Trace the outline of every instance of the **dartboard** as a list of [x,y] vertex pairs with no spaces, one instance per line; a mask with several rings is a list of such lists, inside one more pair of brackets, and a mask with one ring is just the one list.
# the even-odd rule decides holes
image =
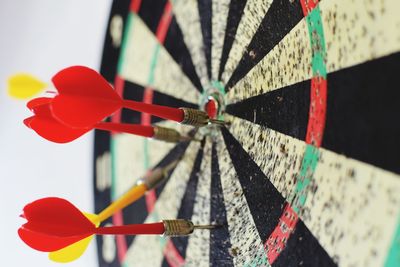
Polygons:
[[123,98],[175,107],[206,109],[210,102],[217,106],[217,117],[226,122],[225,126],[189,127],[161,120],[153,116],[124,109],[110,116],[109,121],[169,127],[193,138],[188,142],[170,143],[124,134],[95,132],[94,189],[97,213],[135,184],[137,180],[157,168],[178,161],[165,182],[105,222],[114,225],[157,221],[176,218],[189,219],[196,224],[214,224],[220,226],[213,230],[198,230],[189,236],[170,238],[159,236],[97,236],[99,266],[400,266],[400,93],[397,76],[400,69],[400,2],[396,0],[214,0],[118,0],[113,3],[106,36],[101,72]]

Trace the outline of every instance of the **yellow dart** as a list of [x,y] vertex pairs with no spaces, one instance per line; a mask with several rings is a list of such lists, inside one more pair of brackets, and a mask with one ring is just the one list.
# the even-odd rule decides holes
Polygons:
[[[174,161],[163,168],[156,168],[147,176],[139,180],[137,184],[130,189],[128,191],[97,215],[93,214],[85,213],[85,216],[97,226],[110,217],[116,212],[124,208],[134,202],[145,194],[145,192],[154,188],[164,180],[171,169],[172,170],[179,161]],[[60,250],[49,253],[49,259],[56,262],[65,263],[73,261],[80,257],[83,254],[93,237],[93,235],[87,238],[86,238]]]
[[19,99],[28,99],[38,94],[48,87],[48,85],[33,76],[28,74],[21,73],[11,76],[8,81],[8,94],[13,97]]

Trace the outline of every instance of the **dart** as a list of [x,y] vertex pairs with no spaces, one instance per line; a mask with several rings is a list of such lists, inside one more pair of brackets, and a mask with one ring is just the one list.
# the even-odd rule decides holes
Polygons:
[[[116,212],[131,204],[144,195],[148,191],[153,189],[165,180],[169,173],[176,165],[178,161],[176,160],[163,167],[156,168],[144,177],[139,179],[133,187],[98,214],[83,213],[91,222],[97,226],[110,217]],[[88,237],[64,248],[49,253],[49,257],[52,261],[59,262],[70,262],[80,257],[84,252],[91,241],[92,237]]]
[[224,125],[223,121],[210,118],[205,111],[187,108],[176,108],[139,102],[131,100],[125,100],[120,97],[109,83],[97,72],[89,68],[82,66],[73,66],[64,69],[57,73],[52,79],[54,85],[58,92],[52,102],[52,113],[56,118],[64,123],[73,127],[84,128],[90,127],[108,117],[121,108],[125,108],[154,115],[160,118],[198,127],[207,125],[211,123],[219,125]]
[[54,117],[51,111],[51,102],[54,98],[40,97],[28,102],[27,106],[35,115],[24,120],[24,124],[28,127],[32,129],[42,137],[52,142],[61,143],[71,142],[94,128],[96,129],[114,132],[123,132],[168,142],[175,142],[192,140],[190,137],[183,136],[177,131],[173,129],[157,126],[149,126],[130,124],[103,122],[97,123],[91,127],[83,128],[74,128],[62,123],[56,119]]
[[175,220],[164,220],[160,222],[143,224],[134,224],[118,226],[98,227],[70,202],[64,199],[53,197],[48,197],[37,200],[25,206],[21,216],[28,221],[20,227],[18,231],[18,235],[27,245],[36,250],[44,252],[50,252],[60,250],[79,241],[94,235],[106,235],[110,234],[115,235],[153,235],[176,236],[182,236],[191,234],[196,229],[212,229],[216,227],[215,225],[194,225],[191,221],[179,219]]
[[28,74],[22,73],[18,74],[16,74],[12,76],[8,79],[8,94],[13,97],[19,99],[28,99],[44,90],[47,86],[47,84],[46,84],[34,77]]

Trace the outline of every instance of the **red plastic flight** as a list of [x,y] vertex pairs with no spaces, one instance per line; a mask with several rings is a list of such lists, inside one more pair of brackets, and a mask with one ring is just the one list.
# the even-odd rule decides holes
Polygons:
[[150,234],[162,235],[165,231],[163,222],[147,224],[136,224],[120,226],[104,227],[97,228],[90,220],[86,218],[84,214],[71,203],[64,199],[54,197],[50,197],[37,200],[25,206],[21,217],[25,218],[27,222],[19,228],[18,233],[20,237],[26,244],[34,249],[45,252],[50,252],[59,250],[91,235],[96,234],[120,234],[127,235]]
[[28,102],[27,106],[35,115],[24,120],[25,125],[33,130],[46,139],[53,142],[62,143],[71,142],[94,128],[109,131],[129,133],[146,137],[154,137],[154,128],[151,126],[128,124],[102,122],[92,125],[95,127],[75,128],[71,127],[55,119],[52,110],[52,104],[53,98],[39,97]]
[[110,84],[97,72],[89,68],[82,66],[74,66],[63,69],[52,78],[53,82],[58,91],[58,95],[56,95],[52,103],[52,110],[55,117],[59,120],[73,127],[77,127],[81,128],[90,127],[111,115],[120,108],[126,108],[135,110],[141,112],[148,113],[161,118],[181,122],[184,115],[181,109],[162,106],[122,99],[114,90]]

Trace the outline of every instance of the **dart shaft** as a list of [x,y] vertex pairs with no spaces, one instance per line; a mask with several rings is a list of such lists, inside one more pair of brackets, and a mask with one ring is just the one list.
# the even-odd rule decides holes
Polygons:
[[142,224],[136,224],[117,226],[104,227],[100,227],[95,229],[95,233],[100,235],[111,234],[116,235],[120,234],[125,235],[161,235],[165,232],[164,223],[160,222],[156,223]]
[[117,226],[104,227],[96,228],[94,233],[103,235],[106,234],[112,234],[116,235],[120,234],[127,235],[156,235],[175,236],[185,236],[190,234],[196,229],[205,229],[209,230],[217,227],[213,225],[194,225],[190,220],[180,219],[175,219],[173,220],[164,220],[158,223],[140,224],[136,224]]
[[178,122],[182,122],[184,114],[182,110],[177,108],[168,107],[164,106],[145,103],[129,100],[123,100],[122,103],[123,107],[126,108],[150,114],[164,119],[171,120]]
[[95,125],[95,128],[101,130],[109,131],[118,132],[128,133],[145,137],[153,137],[155,132],[154,133],[154,128],[151,126],[140,125],[130,124],[117,123],[107,122],[103,122]]
[[115,201],[105,209],[98,215],[98,222],[102,222],[113,215],[116,212],[124,208],[144,195],[144,194],[147,190],[147,188],[146,184],[142,183],[137,185],[133,187],[117,200]]

